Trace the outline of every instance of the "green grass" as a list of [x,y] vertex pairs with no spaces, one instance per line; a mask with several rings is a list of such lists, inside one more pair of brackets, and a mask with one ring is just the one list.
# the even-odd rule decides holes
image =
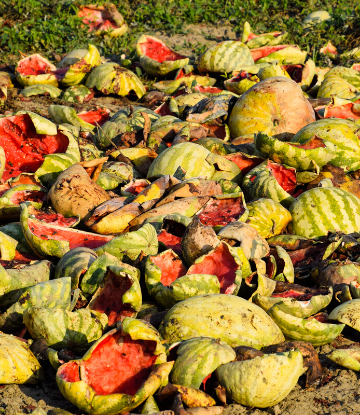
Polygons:
[[[87,32],[77,15],[78,5],[95,2],[80,0],[76,2],[69,0],[0,0],[0,61],[10,63],[17,60],[21,53],[31,53],[38,52],[50,58],[53,51],[62,54],[76,48],[84,48],[90,42],[101,48],[101,52],[106,55],[126,53],[130,58],[134,56],[135,43],[140,34],[153,31],[162,31],[169,34],[184,33],[184,23],[213,25],[230,24],[240,33],[245,20],[249,21],[256,33],[262,33],[275,30],[285,30],[289,32],[288,43],[295,43],[308,52],[318,63],[322,63],[319,54],[320,49],[329,39],[341,51],[355,47],[360,35],[360,6],[357,0],[320,1],[310,0],[219,0],[215,2],[211,0],[113,0],[116,5],[125,18],[131,29],[130,33],[114,40],[102,37],[95,37]],[[310,12],[319,9],[328,10],[333,18],[331,25],[325,23],[308,32],[303,31],[301,20]],[[204,49],[194,46],[194,53],[199,53]],[[106,1],[98,1],[98,5]]]

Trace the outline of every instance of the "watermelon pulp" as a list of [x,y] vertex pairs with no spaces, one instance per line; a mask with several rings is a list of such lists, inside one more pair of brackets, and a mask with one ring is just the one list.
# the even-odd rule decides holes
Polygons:
[[68,382],[79,382],[81,379],[93,389],[97,395],[108,395],[116,393],[123,394],[134,395],[146,380],[151,372],[151,368],[158,357],[154,353],[156,346],[156,342],[147,340],[133,340],[128,336],[122,336],[121,333],[116,333],[102,340],[93,351],[89,359],[80,363],[73,361],[68,362],[59,369],[58,376]]
[[12,177],[18,176],[22,172],[33,173],[41,166],[44,160],[44,156],[48,154],[59,153],[64,153],[68,147],[69,141],[67,137],[59,131],[56,135],[37,134],[34,125],[29,115],[23,114],[0,119],[0,146],[4,148],[6,159],[6,164],[4,173],[2,179],[3,182]]
[[218,199],[212,199],[205,207],[201,212],[199,216],[201,223],[207,226],[224,226],[231,222],[237,221],[245,211],[245,209],[242,198],[238,197],[239,198]]
[[231,161],[237,165],[241,171],[243,175],[245,175],[254,168],[259,165],[265,160],[259,157],[250,157],[244,153],[233,153],[235,154],[231,154],[224,156],[227,159]]
[[229,250],[228,246],[222,242],[210,253],[203,258],[202,262],[192,265],[187,274],[209,274],[214,275],[218,278],[220,285],[220,293],[225,294],[232,294],[236,288],[235,280],[236,276],[235,272],[238,268],[238,266]]
[[20,60],[18,64],[16,69],[20,74],[24,76],[29,75],[35,75],[33,76],[40,75],[50,73],[56,69],[56,67],[48,62],[39,55],[36,54],[24,59]]
[[157,62],[162,63],[166,61],[174,61],[186,58],[186,57],[174,51],[167,47],[164,43],[153,38],[147,37],[147,42],[140,45],[141,52],[148,57],[156,61]]
[[93,125],[99,124],[100,126],[105,123],[109,119],[110,115],[110,111],[106,109],[100,108],[96,110],[92,110],[84,112],[78,113],[77,116],[84,121]]
[[167,251],[161,255],[155,256],[150,257],[152,262],[156,265],[161,269],[161,277],[160,281],[164,286],[168,286],[177,279],[185,275],[187,270],[180,259],[175,256],[173,252]]
[[132,287],[132,280],[127,276],[119,276],[108,270],[104,286],[94,300],[90,307],[93,310],[104,313],[108,316],[108,322],[109,326],[119,321],[124,317],[134,317],[135,312],[131,305],[126,303],[124,304],[122,300],[123,295]]
[[272,53],[273,53],[291,46],[292,45],[278,45],[276,46],[264,46],[259,48],[253,49],[250,50],[252,57],[255,62],[260,59],[266,57]]

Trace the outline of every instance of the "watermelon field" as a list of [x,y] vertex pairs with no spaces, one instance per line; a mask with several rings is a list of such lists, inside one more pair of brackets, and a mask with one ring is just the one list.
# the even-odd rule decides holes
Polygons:
[[266,415],[360,414],[360,4],[354,0],[217,0],[131,0],[90,3],[84,0],[1,0],[0,5],[0,415],[32,414],[37,415]]

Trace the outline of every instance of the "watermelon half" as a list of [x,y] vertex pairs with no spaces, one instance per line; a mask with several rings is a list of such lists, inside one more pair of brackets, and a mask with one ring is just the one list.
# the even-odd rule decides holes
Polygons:
[[155,37],[144,35],[142,35],[137,42],[136,50],[140,60],[141,67],[149,74],[155,76],[163,76],[170,72],[189,64],[189,58],[178,53],[171,49],[163,42]]

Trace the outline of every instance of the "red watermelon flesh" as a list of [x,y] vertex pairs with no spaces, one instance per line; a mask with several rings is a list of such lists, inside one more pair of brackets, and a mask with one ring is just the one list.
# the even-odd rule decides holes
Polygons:
[[151,261],[161,269],[161,277],[160,281],[164,286],[168,286],[177,279],[185,275],[187,271],[181,260],[177,257],[176,257],[174,253],[169,250],[161,255],[155,256],[150,257]]
[[255,167],[261,164],[261,163],[265,160],[259,157],[250,157],[248,156],[244,153],[234,153],[224,156],[224,157],[229,160],[236,164],[240,169],[243,175],[245,175]]
[[140,180],[136,180],[127,186],[126,186],[122,189],[127,192],[134,194],[132,195],[137,195],[143,191],[149,184],[146,180],[142,179],[138,179]]
[[171,115],[176,115],[171,111],[169,101],[166,101],[153,111],[156,113],[162,116]]
[[181,255],[182,251],[181,246],[181,237],[177,236],[174,235],[170,233],[163,229],[159,235],[157,237],[159,242],[161,242],[165,245],[167,249],[172,249],[177,255]]
[[100,288],[98,294],[90,305],[90,309],[101,313],[105,313],[108,317],[108,322],[109,326],[114,324],[118,321],[120,321],[125,317],[135,317],[136,312],[129,303],[124,304],[122,300],[123,295],[132,287],[132,280],[127,276],[118,276],[112,272],[109,271],[106,277],[104,286]]
[[[331,104],[325,107],[324,119],[325,118],[332,118],[330,117],[346,119],[348,118],[359,119],[360,117],[360,100],[356,100],[358,101],[348,103],[340,106],[335,106]],[[355,105],[354,107],[354,104],[358,104],[357,106]]]
[[196,85],[193,89],[196,91],[200,92],[211,93],[220,93],[224,91],[216,87],[205,87],[200,85]]
[[298,148],[305,149],[314,149],[322,147],[322,148],[326,147],[323,141],[323,139],[316,135],[312,136],[307,142],[301,145],[299,145],[295,143],[287,143]]
[[95,8],[82,7],[80,11],[78,12],[78,16],[83,18],[82,22],[89,26],[89,31],[96,30],[107,30],[113,28],[119,28],[112,21],[107,18],[107,14],[105,11],[103,6],[99,6],[101,7]]
[[220,293],[227,294],[232,294],[236,288],[235,280],[236,276],[235,272],[238,268],[238,266],[229,250],[229,247],[224,243],[220,243],[215,249],[204,257],[201,263],[196,263],[191,266],[187,274],[208,274],[217,276],[220,284]]
[[106,236],[73,229],[46,223],[30,217],[28,220],[28,224],[29,228],[34,235],[44,240],[49,240],[68,241],[70,245],[70,249],[73,249],[77,247],[87,247],[93,249],[101,246],[105,244],[113,238],[113,236]]
[[289,45],[278,45],[276,46],[264,46],[259,48],[251,49],[250,51],[254,61],[256,62],[256,61],[269,55],[277,51],[284,49],[288,47],[295,47],[297,46]]
[[35,54],[30,56],[19,61],[16,69],[22,76],[29,75],[35,75],[47,74],[53,72],[57,68],[48,62],[38,54]]
[[245,42],[246,42],[252,39],[262,36],[269,35],[273,35],[274,37],[278,37],[279,35],[283,33],[284,32],[275,31],[277,32],[273,32],[257,35],[253,33],[250,33],[248,37]]
[[11,202],[16,205],[20,205],[20,203],[27,201],[37,202],[38,203],[44,203],[47,197],[47,193],[43,191],[33,190],[22,190],[13,193],[10,199]]
[[28,172],[33,173],[41,166],[44,160],[44,156],[48,154],[59,153],[64,153],[68,147],[69,141],[67,137],[59,131],[57,135],[50,136],[50,135],[36,133],[35,128],[31,119],[28,114],[22,114],[0,119],[0,145],[4,149],[6,157],[6,165],[2,180],[4,182],[10,178],[17,176],[22,172]]
[[238,220],[245,211],[245,209],[242,198],[238,197],[239,198],[218,199],[211,199],[210,201],[204,208],[199,215],[200,222],[207,226],[224,226],[230,223]]
[[357,70],[355,71],[360,71],[360,63],[356,64],[354,64],[352,65],[352,69]]
[[225,125],[207,124],[200,124],[206,128],[208,128],[210,131],[207,136],[212,136],[223,140],[227,137],[227,133]]
[[168,47],[162,42],[158,40],[151,37],[147,36],[147,42],[140,45],[141,52],[148,57],[156,61],[157,62],[162,63],[166,61],[174,61],[186,58],[186,57],[172,50]]
[[28,207],[29,213],[33,216],[39,221],[45,222],[48,224],[50,224],[63,227],[71,227],[79,221],[80,220],[76,217],[65,218],[63,215],[56,213],[47,213],[40,210],[35,209],[32,205],[31,207]]
[[287,168],[280,164],[274,163],[269,160],[267,165],[267,169],[269,169],[274,177],[275,177],[277,181],[284,190],[291,194],[294,192],[297,184],[296,175],[296,170],[293,168]]
[[[94,390],[97,395],[107,395],[116,393],[123,394],[134,395],[146,380],[151,372],[151,368],[158,357],[154,354],[156,347],[156,342],[148,340],[132,340],[130,336],[123,336],[118,332],[103,339],[92,352],[89,359],[80,363],[76,361],[71,361],[61,366],[58,372],[58,376],[66,382],[79,382],[81,372],[81,380],[85,382]],[[79,370],[81,365],[83,370]]]
[[103,124],[109,119],[110,115],[110,111],[107,109],[100,108],[100,109],[83,112],[78,113],[77,116],[83,120],[84,121],[93,125],[97,124],[101,126]]

